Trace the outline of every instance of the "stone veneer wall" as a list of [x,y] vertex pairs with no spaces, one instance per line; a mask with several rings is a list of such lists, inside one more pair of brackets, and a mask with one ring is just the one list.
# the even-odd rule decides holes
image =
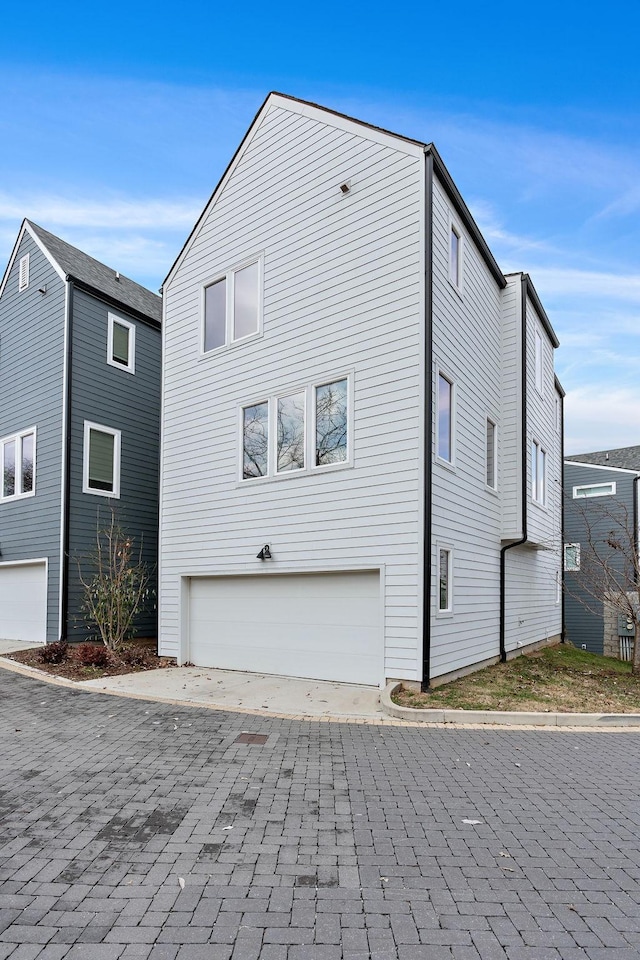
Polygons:
[[[603,605],[604,617],[603,648],[603,655],[612,657],[619,658],[620,650],[618,632],[618,620],[619,612],[617,608],[605,601]],[[638,606],[639,600],[639,596],[638,592],[631,592],[628,594],[634,606]]]

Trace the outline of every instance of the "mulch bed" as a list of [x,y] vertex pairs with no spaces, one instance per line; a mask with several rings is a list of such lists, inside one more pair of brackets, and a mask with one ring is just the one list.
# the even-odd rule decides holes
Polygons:
[[[9,659],[28,666],[33,667],[56,676],[77,681],[109,677],[177,666],[174,658],[157,656],[157,640],[153,638],[139,638],[126,644],[121,654],[107,651],[103,644],[69,644],[66,658],[58,663],[43,662],[43,657],[47,651],[47,647],[39,647],[4,655]],[[107,663],[99,666],[86,663],[87,660],[104,658],[106,650]]]

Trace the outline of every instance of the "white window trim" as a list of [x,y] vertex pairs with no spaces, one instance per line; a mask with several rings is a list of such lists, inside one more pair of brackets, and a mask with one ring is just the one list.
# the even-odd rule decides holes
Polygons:
[[[108,333],[107,356],[107,363],[115,368],[135,374],[135,350],[136,328],[135,324],[115,314],[108,313]],[[128,364],[124,364],[113,359],[113,345],[114,325],[116,323],[128,329],[129,343],[129,360]]]
[[[238,482],[243,485],[271,481],[281,481],[296,477],[320,473],[329,473],[353,467],[353,420],[354,414],[353,391],[353,372],[344,373],[315,380],[311,384],[307,383],[279,390],[268,395],[241,403],[238,410]],[[318,387],[337,382],[342,380],[347,380],[347,455],[346,460],[331,464],[315,465],[316,391]],[[305,393],[305,468],[286,471],[277,471],[277,400],[301,393]],[[249,407],[268,403],[268,461],[267,474],[260,477],[243,477],[244,453],[244,410]]]
[[[585,484],[573,486],[572,499],[587,499],[605,496],[612,496],[616,495],[617,485],[615,480],[607,483]],[[580,495],[580,490],[597,490],[600,492],[591,493],[584,495]]]
[[[563,568],[565,572],[579,572],[581,567],[580,547],[580,543],[565,543],[563,546]],[[576,548],[576,567],[568,567],[567,562],[567,552],[568,548]]]
[[[465,248],[463,231],[460,225],[450,213],[449,218],[449,227],[447,238],[448,252],[447,250],[448,279],[451,286],[456,293],[462,297],[464,288],[464,256]],[[451,236],[454,232],[458,239],[458,276],[457,283],[452,275]]]
[[536,325],[534,333],[534,346],[535,368],[535,383],[536,389],[540,396],[544,397],[544,341],[540,329]]
[[[498,493],[498,438],[499,434],[497,420],[492,416],[487,414],[485,420],[485,472],[484,477],[486,490],[494,494]],[[487,458],[487,433],[489,424],[493,424],[494,432],[493,471],[495,481],[493,486],[487,482],[487,469],[488,465]]]
[[[453,577],[454,565],[454,550],[452,545],[448,543],[436,541],[436,574],[435,578],[437,586],[435,599],[436,605],[436,617],[449,617],[453,616],[454,610],[454,581]],[[448,551],[448,606],[445,610],[440,608],[440,584],[439,580],[440,568],[440,554],[441,550]]]
[[[84,420],[83,466],[83,483],[82,492],[107,498],[120,499],[121,446],[121,431],[101,424]],[[91,429],[112,435],[114,438],[113,491],[98,490],[89,486],[89,433]]]
[[[29,498],[35,496],[36,490],[36,482],[37,430],[35,426],[1,438],[0,439],[0,503],[6,503]],[[18,463],[21,469],[22,458],[17,456],[18,451],[18,447],[22,450],[22,439],[29,435],[33,435],[33,477],[32,490],[27,492],[20,492],[6,497],[2,495],[3,488],[4,466],[4,444],[12,441],[16,441],[16,482],[18,475]],[[21,470],[20,472],[20,485],[21,483]]]
[[[258,338],[263,335],[263,309],[264,253],[258,253],[245,258],[226,270],[208,279],[202,284],[200,294],[200,319],[199,352],[201,359],[217,355],[224,351]],[[234,274],[254,264],[258,264],[258,326],[256,331],[239,338],[233,340],[233,313],[235,284],[233,280]],[[205,326],[206,294],[207,288],[222,280],[226,280],[225,323],[225,343],[210,350],[205,350]]]
[[[547,488],[548,484],[548,454],[546,450],[538,440],[532,439],[530,447],[531,453],[531,497],[533,502],[539,507],[546,508],[548,499],[548,492]],[[541,486],[539,473],[540,457],[541,453],[544,458],[544,467]],[[536,447],[535,458],[536,462],[535,485],[534,482],[534,454],[533,447]],[[542,492],[542,498],[537,497],[541,488]]]
[[19,265],[18,289],[21,292],[25,290],[29,287],[30,277],[30,255],[28,253],[20,258]]
[[[450,374],[438,366],[436,369],[435,382],[435,460],[440,464],[451,470],[455,470],[456,462],[456,446],[457,400],[457,386],[456,382]],[[439,381],[440,377],[444,378],[451,386],[450,432],[451,454],[451,459],[447,460],[439,456],[439,441],[440,437],[439,426]]]

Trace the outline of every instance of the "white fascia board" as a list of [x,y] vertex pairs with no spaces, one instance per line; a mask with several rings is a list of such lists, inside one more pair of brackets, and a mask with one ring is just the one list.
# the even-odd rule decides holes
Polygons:
[[640,475],[640,471],[627,468],[623,468],[606,465],[594,464],[588,462],[571,460],[570,458],[566,458],[564,462],[566,466],[584,467],[597,470],[610,471],[625,473],[634,476]]
[[400,136],[370,126],[366,123],[309,103],[295,100],[280,94],[272,93],[266,99],[204,209],[176,260],[163,283],[163,291],[167,290],[187,254],[218,199],[242,158],[263,121],[273,109],[282,109],[346,131],[373,142],[391,147],[410,156],[418,157],[424,155],[424,146],[416,142],[408,141]]
[[1,297],[5,287],[24,235],[27,231],[33,241],[50,263],[53,268],[64,282],[66,279],[66,275],[47,249],[29,226],[26,220],[24,220],[20,230],[7,266],[0,285],[0,297]]

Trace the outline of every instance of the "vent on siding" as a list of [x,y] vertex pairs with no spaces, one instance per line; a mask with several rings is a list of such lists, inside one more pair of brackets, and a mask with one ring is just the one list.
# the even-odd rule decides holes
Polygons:
[[29,254],[27,254],[21,258],[19,264],[19,290],[22,291],[28,287],[29,283]]

